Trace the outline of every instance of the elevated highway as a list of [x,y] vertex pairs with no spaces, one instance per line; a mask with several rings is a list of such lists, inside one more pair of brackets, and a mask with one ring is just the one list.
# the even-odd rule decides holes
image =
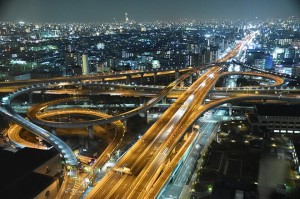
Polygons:
[[18,124],[29,131],[42,138],[50,144],[57,149],[64,159],[66,164],[67,165],[74,166],[78,166],[78,162],[76,157],[73,152],[66,143],[65,143],[60,139],[54,135],[42,128],[32,123],[19,115],[12,110],[8,105],[2,105],[2,107],[0,107],[0,114],[10,120]]
[[[218,78],[223,75],[232,75],[230,74],[222,73],[222,67],[208,65],[209,69],[188,88],[184,90],[177,91],[182,93],[175,102],[142,137],[117,163],[115,168],[130,168],[132,175],[121,175],[112,170],[104,177],[88,195],[87,198],[138,198],[153,197],[148,195],[160,179],[162,172],[167,172],[164,168],[168,158],[176,145],[183,137],[187,130],[199,116],[209,109],[227,102],[233,102],[239,100],[267,99],[274,100],[287,100],[296,101],[299,99],[298,95],[291,95],[289,96],[281,94],[277,95],[267,94],[263,94],[259,92],[244,94],[237,93],[246,91],[239,90],[233,91],[223,98],[212,101],[204,104],[204,100],[213,88]],[[162,89],[158,95],[143,105],[141,109],[128,112],[127,115],[121,114],[115,117],[105,118],[103,122],[111,122],[117,119],[124,119],[138,113],[143,112],[155,104],[168,94],[170,90],[175,88],[181,81],[197,71],[197,69],[187,69],[188,72],[177,79],[166,87]],[[27,88],[13,93],[2,100],[3,106],[1,107],[6,107],[10,104],[10,100],[17,96],[20,92],[25,93],[39,88]],[[218,62],[224,62],[236,55],[244,43],[241,43],[231,52]],[[128,77],[123,74],[117,74],[117,76],[105,77],[105,81],[113,81],[119,78]],[[63,85],[63,81],[58,83],[44,84],[35,87],[45,87]],[[89,123],[82,123],[77,126],[88,126],[97,125],[99,121],[88,121]],[[283,79],[274,77],[275,85],[278,86],[283,83]],[[212,93],[216,92],[225,93],[216,88]],[[42,106],[35,111],[34,116],[41,110]],[[139,73],[133,74],[133,78],[138,77]],[[85,80],[76,82],[86,84]],[[268,78],[273,75],[263,75]],[[174,161],[171,166],[177,165]],[[251,37],[247,37],[246,41],[251,39]],[[173,73],[174,72],[170,71],[165,74]],[[52,127],[57,127],[58,123]],[[24,125],[24,121],[20,122]],[[43,122],[48,124],[48,121]]]
[[[108,173],[89,194],[86,198],[145,198],[159,179],[159,177],[164,170],[167,158],[173,150],[176,145],[183,136],[186,131],[194,122],[206,109],[203,103],[207,95],[219,77],[221,72],[221,68],[216,66],[211,68],[211,69],[192,84],[162,116],[145,134],[115,166],[119,168],[125,166],[131,169],[132,175],[125,175],[120,179],[115,172]],[[230,58],[236,54],[240,46],[239,46],[225,57],[225,58],[219,61],[224,61]],[[172,112],[172,116],[168,115],[170,110]],[[149,139],[149,135],[152,135],[151,139]],[[141,155],[139,149],[143,151]],[[147,145],[143,146],[146,141]]]
[[[4,93],[13,92],[24,87],[25,86],[29,87],[33,85],[43,85],[47,84],[52,85],[56,84],[59,82],[78,82],[76,83],[85,82],[96,82],[125,81],[125,83],[127,78],[127,80],[148,77],[154,77],[168,75],[174,75],[178,77],[180,73],[184,73],[195,69],[199,69],[203,68],[203,65],[199,66],[193,67],[178,67],[162,68],[146,70],[136,70],[117,72],[111,72],[99,74],[84,75],[68,77],[59,77],[48,79],[45,78],[41,79],[36,79],[24,80],[5,82],[1,82],[0,87],[0,93]],[[211,67],[211,63],[205,65],[206,68]],[[213,65],[219,65],[215,63]],[[129,85],[128,81],[127,82]]]
[[[52,122],[40,120],[36,118],[37,113],[43,108],[47,107],[47,104],[50,105],[57,102],[52,102],[41,104],[35,107],[31,108],[30,113],[28,116],[32,121],[41,125],[52,127],[67,128],[77,128],[90,126],[113,122],[117,120],[123,120],[139,113],[145,112],[147,110],[153,106],[161,100],[173,89],[181,82],[197,71],[196,69],[193,70],[188,72],[181,76],[173,82],[167,86],[162,89],[158,95],[151,99],[141,106],[125,113],[120,114],[115,116],[93,120],[94,121],[85,121],[73,123],[68,123]],[[10,100],[15,97],[18,94],[14,94],[7,97]],[[31,88],[34,89],[36,88]]]
[[[170,107],[162,116],[142,137],[119,161],[115,167],[119,168],[125,165],[132,170],[133,175],[124,175],[121,180],[117,173],[111,172],[106,175],[89,194],[86,198],[143,198],[151,188],[159,176],[163,169],[164,163],[171,152],[180,139],[181,139],[186,131],[201,112],[201,110],[197,111],[200,103],[202,104],[207,94],[217,80],[223,68],[216,66],[214,66],[192,84]],[[243,44],[241,44],[220,61],[224,61],[234,56]]]

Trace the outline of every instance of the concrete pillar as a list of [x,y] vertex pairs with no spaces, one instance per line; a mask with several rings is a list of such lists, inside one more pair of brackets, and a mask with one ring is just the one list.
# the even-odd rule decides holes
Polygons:
[[149,111],[148,109],[145,113],[145,118],[148,125],[149,122]]
[[226,87],[226,78],[224,76],[223,79],[222,83],[223,87]]
[[56,129],[55,128],[51,128],[51,133],[54,135],[56,135]]
[[181,82],[180,83],[180,87],[184,87],[184,81],[183,81]]
[[228,103],[229,109],[229,116],[232,116],[232,104],[230,103]]
[[178,70],[176,70],[175,73],[175,79],[178,79],[180,75],[180,74]]
[[88,134],[89,139],[94,139],[94,137],[93,126],[89,126],[88,128],[87,126]]
[[29,92],[29,102],[27,103],[32,104],[33,102],[33,92]]
[[130,84],[131,82],[131,75],[126,75],[126,84]]
[[85,139],[84,141],[86,151],[87,150],[89,150],[89,143],[88,139]]
[[157,80],[157,72],[155,72],[153,78],[153,84],[156,84]]
[[140,104],[144,104],[146,100],[145,101],[145,97],[141,96],[143,97],[140,97]]
[[144,74],[142,72],[140,75],[140,83],[142,86],[143,82],[143,78]]
[[189,84],[192,84],[193,81],[192,76],[191,74],[189,77]]
[[125,132],[127,132],[127,127],[128,129],[127,124],[127,120],[124,120],[122,121],[125,129]]

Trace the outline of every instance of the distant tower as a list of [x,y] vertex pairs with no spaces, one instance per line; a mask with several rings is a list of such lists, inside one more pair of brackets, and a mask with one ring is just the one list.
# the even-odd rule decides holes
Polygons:
[[85,75],[89,74],[89,71],[88,58],[87,54],[82,54],[82,74]]
[[211,35],[207,34],[205,35],[204,35],[207,41],[207,49],[210,50],[210,39]]
[[125,13],[125,23],[128,23],[129,22],[128,13]]

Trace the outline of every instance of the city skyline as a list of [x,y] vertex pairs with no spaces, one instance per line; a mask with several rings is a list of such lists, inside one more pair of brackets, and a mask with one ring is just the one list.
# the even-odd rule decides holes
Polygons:
[[91,0],[87,2],[83,2],[78,0],[66,1],[61,1],[55,0],[49,1],[29,0],[27,1],[16,0],[12,1],[2,1],[0,4],[0,21],[10,21],[15,22],[19,21],[32,22],[55,22],[59,23],[72,22],[125,22],[125,13],[128,13],[128,19],[140,22],[151,21],[180,21],[181,19],[196,20],[206,20],[210,19],[223,20],[251,19],[285,18],[294,16],[299,17],[300,15],[298,11],[300,7],[300,3],[296,0],[267,0],[261,1],[257,0],[246,2],[231,0],[224,1],[220,0],[207,1],[197,0],[192,0],[188,2],[180,0],[168,1],[160,1],[156,0],[150,1],[141,1],[133,0],[119,1],[115,0],[111,1],[101,1]]

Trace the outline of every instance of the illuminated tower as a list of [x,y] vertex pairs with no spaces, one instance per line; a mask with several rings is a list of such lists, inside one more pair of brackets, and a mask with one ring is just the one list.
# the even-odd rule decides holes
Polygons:
[[87,54],[82,54],[82,74],[85,75],[89,74],[88,58]]
[[210,50],[210,39],[211,35],[207,34],[205,35],[204,35],[207,41],[207,49]]
[[128,23],[129,22],[128,13],[125,13],[125,23]]

